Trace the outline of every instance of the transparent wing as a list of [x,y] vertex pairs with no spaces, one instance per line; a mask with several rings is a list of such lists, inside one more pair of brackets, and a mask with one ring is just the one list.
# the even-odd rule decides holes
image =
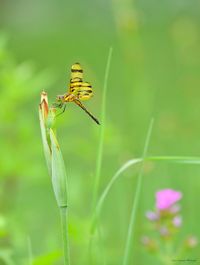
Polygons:
[[75,103],[85,111],[99,126],[100,124],[97,118],[94,117],[85,107],[79,100],[74,100],[74,104]]

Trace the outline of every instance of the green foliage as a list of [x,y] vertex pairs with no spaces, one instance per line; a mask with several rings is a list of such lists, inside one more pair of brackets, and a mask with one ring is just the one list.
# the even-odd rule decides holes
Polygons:
[[[30,177],[35,175],[35,170],[37,163],[37,157],[35,160],[36,165],[32,163],[32,158],[37,156],[40,149],[39,146],[38,140],[35,134],[36,129],[35,122],[37,119],[37,110],[33,103],[38,98],[38,94],[43,87],[48,87],[53,80],[49,71],[43,71],[39,72],[35,70],[33,64],[28,62],[17,63],[13,55],[8,51],[7,46],[8,40],[4,34],[0,34],[0,103],[1,107],[0,112],[0,117],[2,126],[0,128],[1,138],[0,136],[1,156],[0,166],[1,168],[1,173],[0,178],[5,180],[2,183],[0,191],[0,195],[2,203],[1,210],[1,220],[7,220],[10,207],[13,207],[20,179],[28,175]],[[3,253],[3,247],[10,248],[13,243],[12,241],[13,234],[16,233],[12,229],[12,222],[8,222],[9,230],[1,229],[0,237],[2,238],[1,251]],[[10,256],[14,252],[10,251],[9,257],[6,253],[1,256],[6,260],[7,264],[13,264]]]
[[50,253],[49,254],[38,257],[34,260],[33,265],[55,265],[58,259],[60,258],[61,254],[59,251],[55,251]]
[[[109,77],[103,155],[97,209],[100,219],[100,241],[96,232],[94,265],[103,264],[104,253],[108,264],[113,265],[122,263],[133,198],[136,196],[137,176],[140,165],[147,125],[153,115],[155,121],[143,173],[143,182],[135,218],[133,241],[130,246],[130,264],[156,264],[141,248],[140,237],[145,227],[144,220],[145,210],[153,207],[154,201],[153,195],[157,189],[172,188],[183,192],[182,210],[184,222],[181,234],[194,234],[200,239],[200,233],[198,221],[200,214],[197,208],[200,185],[199,176],[199,135],[200,129],[199,116],[200,81],[199,74],[200,60],[198,55],[200,50],[199,39],[200,18],[198,14],[199,4],[194,0],[176,1],[90,1],[22,1],[1,1],[0,6],[0,24],[5,33],[1,32],[0,43],[0,182],[0,215],[3,221],[0,231],[1,262],[14,265],[27,265],[30,259],[27,241],[28,236],[31,241],[31,247],[34,263],[58,265],[62,264],[61,252],[62,246],[59,231],[60,223],[57,209],[43,155],[38,120],[39,95],[43,89],[49,93],[50,105],[57,95],[66,92],[71,64],[78,61],[83,65],[86,80],[90,80],[94,90],[94,97],[85,104],[100,118],[105,66],[108,48],[112,46],[114,51]],[[58,134],[62,148],[63,156],[69,168],[69,234],[73,264],[87,264],[87,251],[90,234],[91,216],[95,215],[91,209],[95,182],[94,178],[99,136],[99,129],[75,106],[69,104],[64,114],[59,116],[57,120]],[[191,257],[198,256],[199,248],[191,253]]]
[[6,45],[8,41],[6,37],[2,34],[0,34],[0,103],[1,107],[0,112],[0,119],[3,125],[0,129],[1,135],[0,141],[1,151],[4,154],[1,158],[0,167],[1,165],[1,178],[3,177],[12,176],[19,177],[27,173],[27,169],[31,167],[31,158],[33,154],[24,152],[25,149],[35,145],[37,148],[37,139],[35,136],[35,122],[37,118],[37,108],[34,104],[38,97],[38,95],[44,87],[47,88],[52,83],[53,79],[49,71],[46,70],[39,72],[34,68],[36,68],[32,63],[28,62],[17,63],[14,57],[8,50]]

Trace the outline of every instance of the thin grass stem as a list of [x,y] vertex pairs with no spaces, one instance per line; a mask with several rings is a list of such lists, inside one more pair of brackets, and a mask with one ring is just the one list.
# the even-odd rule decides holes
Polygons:
[[[100,133],[98,150],[97,155],[96,171],[95,176],[94,185],[94,189],[92,201],[92,209],[95,209],[96,204],[97,200],[101,173],[102,164],[103,152],[103,147],[105,131],[105,125],[106,105],[106,99],[108,83],[108,79],[111,61],[112,55],[112,47],[110,47],[107,60],[105,71],[104,83],[103,88],[102,104],[101,109],[101,122]],[[94,234],[92,232],[90,235],[88,248],[89,262],[91,264],[93,263],[92,256],[92,247],[94,238]],[[99,233],[99,241],[103,241],[101,239],[101,235]],[[91,229],[90,233],[93,230]]]
[[142,158],[137,158],[128,161],[120,167],[117,171],[113,176],[105,188],[100,197],[96,205],[93,217],[92,224],[92,232],[93,234],[96,229],[97,225],[97,221],[99,217],[103,204],[112,187],[116,181],[122,174],[125,171],[130,167],[141,162],[142,162]]
[[185,164],[194,164],[192,165],[198,164],[196,165],[200,164],[200,157],[181,156],[148,156],[150,157],[146,157],[145,160],[154,161],[169,162]]
[[138,208],[139,198],[141,190],[143,173],[144,165],[144,159],[146,156],[150,139],[154,120],[152,119],[149,126],[145,142],[142,158],[141,167],[138,176],[137,186],[133,202],[128,230],[125,246],[125,248],[123,260],[122,264],[124,265],[128,265],[129,264],[130,254],[132,246],[132,239],[134,231],[134,227],[135,223],[137,208]]
[[29,265],[33,265],[33,254],[31,240],[30,236],[27,237],[28,252],[28,261]]
[[100,137],[98,151],[97,156],[97,160],[95,178],[94,188],[93,199],[93,208],[95,207],[97,199],[99,187],[101,171],[102,163],[103,151],[103,147],[105,131],[105,123],[106,105],[106,99],[108,83],[108,79],[110,68],[111,61],[112,55],[112,47],[110,47],[107,60],[105,71],[104,83],[103,88],[102,106],[101,109],[101,120]]
[[70,261],[69,248],[68,229],[67,214],[67,207],[60,207],[61,226],[62,235],[63,239],[63,244],[64,260],[64,265],[70,265]]

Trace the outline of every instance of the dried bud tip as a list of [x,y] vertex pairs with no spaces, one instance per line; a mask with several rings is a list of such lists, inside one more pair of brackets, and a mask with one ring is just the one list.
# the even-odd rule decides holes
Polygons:
[[44,91],[42,91],[41,94],[41,102],[42,104],[43,100],[47,102],[48,105],[48,100],[47,93]]
[[48,99],[47,94],[44,90],[41,94],[41,100],[40,107],[39,105],[41,112],[42,110],[42,114],[43,120],[46,120],[48,116],[49,109],[48,108]]

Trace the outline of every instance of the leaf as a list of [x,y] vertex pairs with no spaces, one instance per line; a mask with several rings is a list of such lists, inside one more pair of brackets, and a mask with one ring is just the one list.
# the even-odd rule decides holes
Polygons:
[[53,188],[57,202],[58,206],[61,207],[67,207],[67,178],[64,161],[62,155],[60,148],[55,135],[52,129],[50,129],[50,136],[52,152],[52,180]]

